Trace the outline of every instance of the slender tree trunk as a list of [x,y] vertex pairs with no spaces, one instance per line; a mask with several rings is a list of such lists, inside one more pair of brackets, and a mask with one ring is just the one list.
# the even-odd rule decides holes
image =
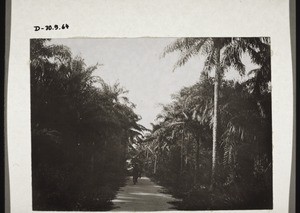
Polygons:
[[212,165],[211,184],[211,188],[212,190],[215,184],[215,175],[217,155],[216,156],[217,151],[217,147],[218,137],[217,139],[218,131],[218,106],[219,90],[219,86],[220,66],[220,48],[216,48],[216,62],[217,62],[216,66],[214,84],[214,106],[213,113],[214,111],[213,118],[213,135],[212,154]]
[[200,149],[200,136],[199,136],[196,141],[196,158],[195,173],[195,178],[194,182],[196,183],[199,176],[199,165]]
[[180,156],[181,154],[180,159],[180,172],[182,175],[183,167],[183,151],[184,137],[184,128],[182,134],[181,148],[180,146],[181,151],[180,149]]
[[146,161],[148,164],[149,159],[148,161],[149,156],[149,152],[147,148],[146,149]]
[[258,99],[257,101],[257,104],[259,112],[262,118],[265,118],[265,113],[261,103]]
[[190,136],[187,132],[187,144],[186,151],[185,156],[186,154],[185,159],[185,167],[188,167],[188,159],[189,151],[188,153],[190,140]]
[[155,155],[154,168],[154,174],[156,174],[157,168],[157,155]]
[[262,106],[261,101],[261,95],[262,97],[259,84],[256,84],[254,88],[254,96],[256,100],[256,102],[258,109],[259,113],[263,119],[264,117],[265,119],[265,112]]
[[94,165],[95,161],[94,163],[95,159],[93,158],[95,158],[94,154],[95,156],[94,149],[95,149],[94,146],[95,145],[93,141],[92,143],[92,148],[91,152],[92,150],[91,157],[91,172],[93,175],[94,171]]

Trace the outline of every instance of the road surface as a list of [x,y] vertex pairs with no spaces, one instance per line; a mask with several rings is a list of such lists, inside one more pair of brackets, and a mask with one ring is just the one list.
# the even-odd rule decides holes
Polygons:
[[138,178],[138,182],[135,186],[132,181],[132,177],[127,179],[126,185],[120,189],[116,197],[113,201],[113,211],[159,211],[174,210],[173,205],[167,202],[178,201],[169,194],[163,193],[164,189],[163,187],[159,186],[154,183],[147,177]]

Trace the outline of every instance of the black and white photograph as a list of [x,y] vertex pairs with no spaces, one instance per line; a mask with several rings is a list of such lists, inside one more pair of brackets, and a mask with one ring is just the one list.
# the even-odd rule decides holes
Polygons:
[[272,38],[266,36],[254,37],[151,37],[121,38],[30,38],[30,94],[32,211],[140,211],[239,210],[273,210],[273,176],[272,91],[271,73]]

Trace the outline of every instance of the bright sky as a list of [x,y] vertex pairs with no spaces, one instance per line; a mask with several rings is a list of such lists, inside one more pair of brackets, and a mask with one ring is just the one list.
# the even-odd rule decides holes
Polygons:
[[[176,38],[124,38],[102,39],[74,39],[53,39],[50,43],[63,44],[70,48],[74,56],[79,55],[84,59],[88,67],[97,63],[102,64],[93,74],[99,76],[106,82],[110,84],[117,82],[126,89],[129,90],[128,96],[130,101],[136,104],[135,112],[143,118],[139,123],[151,129],[150,123],[155,123],[156,116],[161,110],[160,104],[165,104],[171,101],[171,94],[175,93],[185,86],[189,86],[193,84],[198,80],[203,67],[203,61],[200,56],[192,58],[184,66],[179,68],[172,72],[173,67],[178,59],[179,54],[177,53],[167,55],[165,58],[160,58],[160,56],[166,46],[176,40]],[[244,62],[246,65],[246,71],[255,68],[250,62],[249,57],[244,57]],[[234,71],[227,74],[227,78],[232,78],[239,79],[238,74]]]

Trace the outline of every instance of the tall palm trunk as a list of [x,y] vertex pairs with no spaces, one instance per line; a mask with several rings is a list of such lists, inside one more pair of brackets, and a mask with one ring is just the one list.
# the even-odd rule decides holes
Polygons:
[[95,161],[95,155],[94,150],[95,150],[94,146],[94,142],[92,143],[91,154],[91,168],[90,166],[92,175],[94,173],[94,169],[95,165],[94,167]]
[[212,165],[211,184],[211,188],[213,188],[215,184],[215,178],[217,154],[217,145],[218,137],[217,139],[218,131],[218,105],[219,91],[219,87],[220,67],[220,48],[217,47],[215,50],[216,56],[216,66],[214,84],[214,106],[213,113],[214,111],[213,118],[213,135],[212,154]]
[[199,135],[198,138],[196,140],[196,157],[195,174],[194,183],[198,183],[197,182],[199,176],[199,172],[200,156],[200,145],[201,141],[200,143],[201,138]]
[[157,168],[157,156],[155,153],[154,159],[155,157],[154,162],[154,172],[152,173],[156,174]]
[[180,149],[180,174],[182,174],[183,170],[183,153],[184,149],[183,151],[184,139],[184,128],[182,131],[182,139]]
[[188,166],[189,161],[188,163],[189,152],[189,146],[188,148],[190,141],[190,135],[191,134],[187,133],[187,146],[185,156],[185,167],[189,167]]

